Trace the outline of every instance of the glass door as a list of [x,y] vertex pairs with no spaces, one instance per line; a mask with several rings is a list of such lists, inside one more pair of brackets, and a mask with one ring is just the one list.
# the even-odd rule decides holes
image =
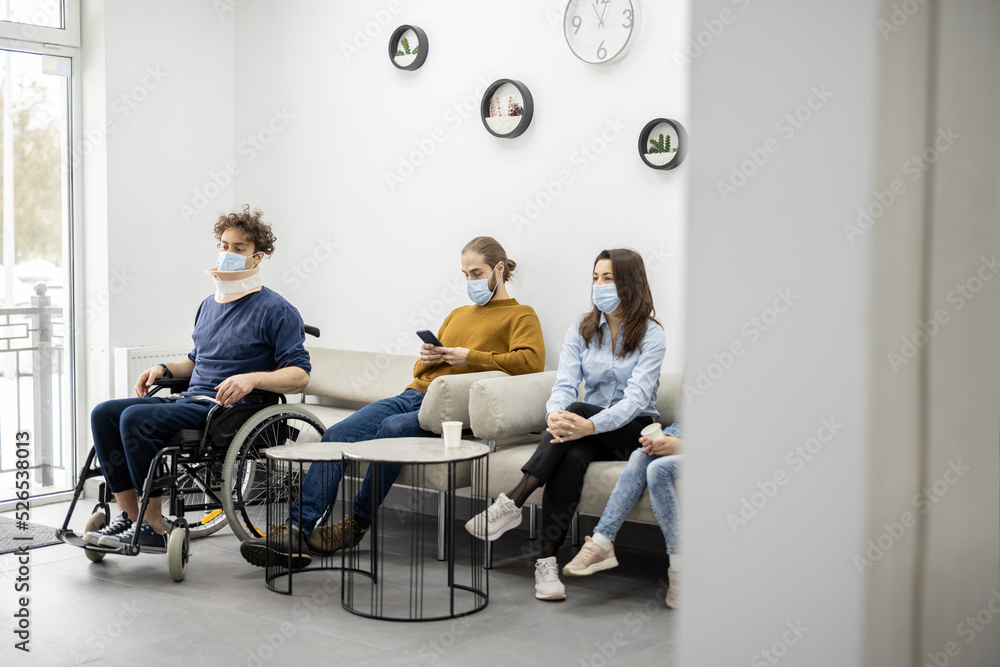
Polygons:
[[15,472],[19,467],[31,470],[31,497],[72,489],[75,474],[73,452],[74,408],[72,373],[72,218],[70,136],[72,58],[0,49],[0,258],[0,502],[14,498]]

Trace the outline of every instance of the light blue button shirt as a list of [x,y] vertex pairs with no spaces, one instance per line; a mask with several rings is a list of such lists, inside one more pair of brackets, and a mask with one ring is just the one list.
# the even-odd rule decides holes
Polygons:
[[[580,321],[574,323],[567,331],[560,357],[557,378],[546,406],[546,411],[563,410],[577,400],[579,383],[584,381],[586,389],[584,402],[603,408],[601,412],[591,417],[596,433],[615,431],[642,414],[660,419],[656,406],[656,394],[665,353],[665,337],[662,327],[650,320],[639,349],[625,358],[612,353],[610,329],[605,317],[602,313],[599,325],[603,333],[603,341],[599,347],[594,340],[588,348],[579,332]],[[624,324],[621,324],[617,338],[617,350],[621,350],[624,343]]]

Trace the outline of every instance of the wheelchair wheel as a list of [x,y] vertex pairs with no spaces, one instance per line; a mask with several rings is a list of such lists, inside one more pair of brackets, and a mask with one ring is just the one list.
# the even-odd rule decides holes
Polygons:
[[[89,518],[84,527],[84,534],[91,531],[98,531],[106,525],[106,516],[104,512],[100,511],[95,511]],[[105,553],[101,552],[85,549],[83,554],[92,562],[99,562],[103,560]]]
[[[186,506],[220,502],[219,496],[225,494],[222,478],[222,463],[216,462],[191,464],[183,463],[178,466],[177,492],[183,495]],[[184,514],[193,540],[213,534],[227,525],[229,519],[222,508],[208,511],[189,511]],[[165,523],[172,527],[175,523],[167,516],[170,510],[169,499],[165,494],[163,498],[163,511]]]
[[[222,501],[232,530],[242,542],[252,538],[263,537],[266,529],[267,491],[269,483],[264,452],[270,447],[320,441],[325,429],[321,421],[305,409],[292,405],[272,405],[258,412],[245,423],[236,434],[228,450],[223,469],[223,484]],[[284,489],[286,480],[272,480],[272,486]],[[293,487],[298,488],[297,480],[293,480]]]
[[171,578],[176,582],[180,582],[184,580],[186,574],[189,556],[189,543],[186,528],[176,527],[169,532],[167,552],[168,558],[168,567]]

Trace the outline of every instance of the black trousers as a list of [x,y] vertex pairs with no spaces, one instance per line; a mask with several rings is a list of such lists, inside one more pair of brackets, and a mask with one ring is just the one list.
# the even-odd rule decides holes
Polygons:
[[[546,433],[528,462],[522,467],[522,471],[537,477],[543,487],[543,538],[559,547],[565,540],[571,521],[579,502],[587,468],[592,461],[626,460],[639,445],[640,431],[655,420],[649,415],[638,417],[615,431],[596,434],[565,443],[553,443],[551,434]],[[576,401],[565,409],[588,419],[602,410],[596,406]]]

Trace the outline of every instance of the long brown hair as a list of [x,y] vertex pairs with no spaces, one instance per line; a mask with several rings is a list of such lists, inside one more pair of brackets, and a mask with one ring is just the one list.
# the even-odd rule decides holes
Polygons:
[[[503,262],[504,266],[501,282],[505,283],[513,279],[513,273],[516,268],[516,262],[508,258],[504,249],[498,241],[491,237],[481,236],[473,239],[464,246],[461,255],[471,251],[480,254],[488,266],[495,268],[498,263]],[[488,285],[491,290],[496,287],[496,279],[492,275]]]
[[[648,321],[659,323],[655,316],[655,310],[643,260],[637,251],[625,248],[617,248],[603,251],[595,259],[594,268],[600,260],[610,260],[618,296],[621,301],[619,308],[624,308],[624,339],[621,355],[624,359],[639,348],[646,332]],[[603,333],[599,326],[602,313],[595,305],[581,320],[579,332],[587,347],[595,339],[598,346],[603,345]]]

